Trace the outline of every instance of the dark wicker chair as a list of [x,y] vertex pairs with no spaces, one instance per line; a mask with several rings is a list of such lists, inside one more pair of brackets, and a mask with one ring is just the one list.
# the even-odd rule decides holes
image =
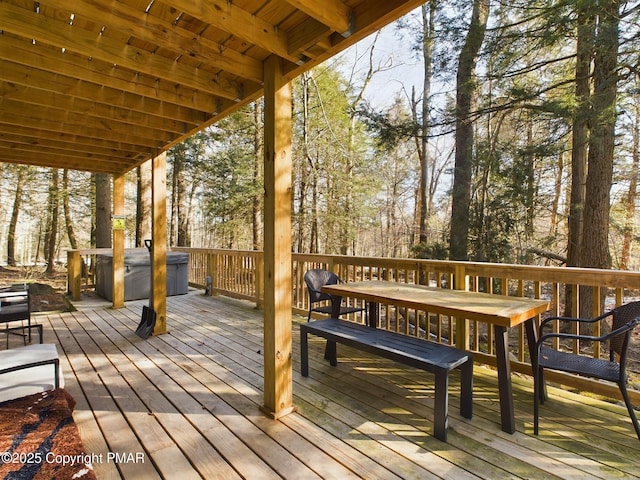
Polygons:
[[[312,269],[305,273],[304,278],[309,294],[309,303],[308,322],[313,312],[321,313],[330,316],[332,313],[332,305],[335,300],[333,296],[322,292],[321,287],[325,285],[333,285],[338,283],[342,283],[341,279],[335,274],[326,270],[320,269]],[[346,315],[350,313],[363,312],[366,314],[366,305],[362,304],[363,305],[341,306],[340,311],[340,316]]]
[[[11,287],[0,290],[4,293],[0,307],[0,323],[5,323],[5,330],[4,332],[7,336],[7,348],[8,346],[8,338],[9,334],[14,334],[22,336],[26,345],[26,340],[31,341],[31,329],[35,327],[31,323],[30,290],[28,285],[22,286]],[[24,333],[24,327],[9,327],[10,323],[27,320],[27,334]],[[40,343],[43,342],[41,337]]]
[[[538,435],[539,427],[539,404],[547,399],[543,370],[547,369],[566,372],[616,383],[619,387],[637,435],[640,440],[640,428],[626,388],[627,381],[626,368],[627,352],[632,331],[640,322],[640,302],[633,302],[618,307],[594,319],[586,319],[563,317],[550,317],[541,322],[534,361],[533,369],[534,377],[534,434]],[[553,338],[568,339],[576,339],[582,342],[590,342],[594,344],[594,348],[599,348],[601,343],[608,343],[609,353],[609,358],[594,358],[584,355],[558,351],[545,346],[545,342]],[[568,333],[544,333],[545,327],[555,320],[578,323],[578,329],[581,324],[593,324],[604,321],[612,317],[611,331],[601,336],[597,336]]]

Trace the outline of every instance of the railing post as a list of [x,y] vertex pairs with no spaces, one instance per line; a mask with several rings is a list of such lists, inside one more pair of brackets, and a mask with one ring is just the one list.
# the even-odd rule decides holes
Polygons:
[[76,301],[80,301],[81,283],[81,256],[79,250],[69,250],[67,253],[67,261],[68,265],[67,276],[67,284],[68,292],[71,296],[72,300]]
[[[469,337],[469,323],[468,319],[456,317],[455,321],[456,325],[456,348],[463,350],[469,350],[470,346]],[[467,290],[467,283],[465,265],[457,263],[455,267],[454,282],[454,288],[457,290]]]
[[206,255],[207,261],[207,277],[211,278],[210,288],[209,292],[209,296],[213,296],[215,295],[214,291],[217,286],[217,260],[216,262],[217,257],[215,253],[210,253]]
[[255,293],[256,309],[263,309],[264,287],[264,257],[262,253],[257,253],[255,261]]

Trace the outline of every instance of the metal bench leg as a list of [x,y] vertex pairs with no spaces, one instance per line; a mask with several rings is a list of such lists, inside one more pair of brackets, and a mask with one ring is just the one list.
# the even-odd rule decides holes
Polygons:
[[448,370],[437,368],[435,371],[435,402],[434,425],[434,437],[444,442],[447,441],[448,415]]
[[301,358],[301,374],[303,377],[307,377],[309,372],[308,363],[308,336],[306,330],[302,325],[300,331],[301,338],[300,342]]
[[460,366],[461,380],[460,415],[466,418],[472,418],[473,402],[473,359],[469,358],[467,362]]
[[329,361],[331,366],[337,366],[337,346],[335,341],[327,340],[325,351],[325,359]]

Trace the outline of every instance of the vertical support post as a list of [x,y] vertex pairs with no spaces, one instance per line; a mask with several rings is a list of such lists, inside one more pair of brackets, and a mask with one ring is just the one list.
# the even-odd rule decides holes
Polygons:
[[67,286],[68,292],[71,296],[72,300],[76,301],[80,301],[81,283],[81,256],[79,250],[69,250],[67,254],[68,271],[67,274]]
[[292,246],[291,231],[292,172],[291,151],[291,86],[284,77],[281,61],[276,56],[271,56],[264,61],[264,186],[265,193],[264,256],[264,400],[263,411],[274,418],[279,418],[293,411],[292,378],[292,305],[291,250]]
[[216,255],[209,252],[206,256],[206,276],[211,279],[211,283],[207,285],[210,289],[208,293],[210,297],[213,296],[214,287],[216,287],[217,272],[216,265]]
[[260,253],[257,253],[255,259],[255,280],[256,278],[255,285],[256,309],[263,309],[264,287],[264,255]]
[[152,159],[152,238],[151,261],[151,293],[150,306],[156,313],[156,322],[154,330],[154,335],[166,333],[166,269],[167,235],[166,204],[166,152]]
[[[469,350],[469,323],[468,319],[456,317],[456,348],[463,350]],[[467,290],[467,281],[465,267],[462,263],[455,266],[454,287],[457,290]]]
[[119,175],[113,177],[113,215],[112,224],[113,246],[113,259],[112,282],[113,287],[112,308],[120,308],[124,306],[124,236],[125,234],[123,216],[124,216],[125,192],[124,191],[125,179],[124,175]]

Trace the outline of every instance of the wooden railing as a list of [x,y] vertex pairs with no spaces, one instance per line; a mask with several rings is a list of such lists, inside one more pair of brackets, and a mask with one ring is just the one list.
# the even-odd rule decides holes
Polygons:
[[[423,284],[440,287],[546,299],[551,305],[550,316],[563,313],[567,288],[573,292],[570,301],[576,314],[588,317],[640,296],[640,273],[620,271],[563,267],[552,267],[411,259],[302,254],[292,255],[293,289],[293,313],[306,316],[309,308],[308,295],[303,279],[304,273],[310,268],[323,268],[335,272],[345,281],[380,279],[397,282]],[[262,252],[215,249],[172,248],[189,254],[189,283],[211,294],[219,294],[255,302],[259,308],[262,304]],[[380,305],[380,323],[382,327],[410,335],[421,337],[471,350],[478,362],[495,365],[492,330],[489,325],[479,322],[469,322],[427,312],[396,308],[392,305]],[[524,329],[520,327],[512,330],[510,338],[513,371],[530,374],[531,370]],[[551,373],[547,378],[558,379],[567,385],[617,397],[617,390],[576,377],[563,375],[555,376]],[[589,287],[592,307],[592,312],[579,312],[578,292],[584,291],[584,287]],[[574,343],[562,347],[585,353],[585,345]],[[640,403],[640,392],[633,392],[634,400]],[[597,356],[602,354],[597,349],[586,353]],[[79,271],[70,261],[69,271]],[[354,315],[353,320],[361,321],[360,317]],[[85,254],[69,252],[76,256]]]

